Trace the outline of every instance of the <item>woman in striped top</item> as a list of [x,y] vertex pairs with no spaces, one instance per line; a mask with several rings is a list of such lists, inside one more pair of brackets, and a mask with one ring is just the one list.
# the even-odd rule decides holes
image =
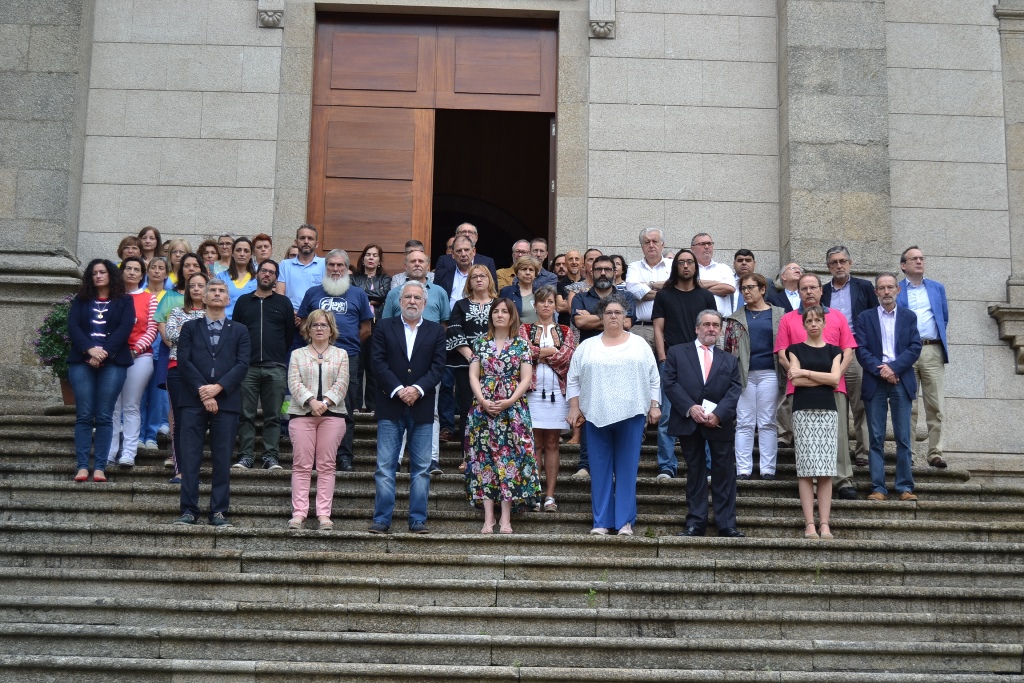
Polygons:
[[118,439],[116,435],[121,431],[123,438],[120,465],[127,468],[134,466],[141,430],[141,404],[142,396],[153,373],[153,356],[152,347],[157,335],[157,325],[154,317],[157,305],[156,298],[141,287],[146,264],[139,256],[128,256],[120,264],[126,291],[133,297],[136,320],[128,339],[129,349],[134,361],[128,369],[123,389],[114,406],[112,422],[113,428],[107,466],[117,464]]
[[[76,402],[75,445],[78,470],[74,481],[83,482],[89,478],[90,453],[95,445],[94,482],[106,482],[105,470],[112,434],[112,419],[114,404],[121,392],[127,372],[133,361],[127,341],[136,320],[133,299],[126,294],[120,270],[109,260],[95,259],[86,266],[78,294],[72,302],[68,322],[72,348],[68,358],[70,382],[74,390]],[[95,427],[95,444],[92,437]]]

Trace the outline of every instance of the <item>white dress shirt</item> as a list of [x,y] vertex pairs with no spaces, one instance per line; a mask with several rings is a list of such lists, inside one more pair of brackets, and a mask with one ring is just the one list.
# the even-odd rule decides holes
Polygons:
[[[423,317],[419,318],[414,324],[410,324],[403,316],[402,320],[407,348],[407,359],[411,361],[414,346],[417,336],[419,327],[422,325]],[[391,399],[401,390],[406,387],[400,385],[390,394]],[[413,385],[419,392],[421,397],[425,395],[424,390],[418,385]]]
[[[734,281],[735,275],[731,267],[725,264],[716,262],[712,260],[706,267],[702,265],[698,264],[699,270],[699,276],[702,282],[709,281],[721,282],[727,284]],[[727,317],[733,312],[731,295],[723,296],[715,295],[718,310],[723,316]]]
[[889,313],[880,304],[877,309],[879,317],[882,345],[882,359],[883,363],[890,363],[894,361],[896,356],[895,351],[895,337],[896,307]]
[[672,258],[664,258],[653,266],[649,265],[645,259],[641,259],[632,263],[628,264],[625,281],[626,289],[637,299],[636,308],[637,321],[650,323],[652,319],[653,300],[641,301],[652,289],[647,283],[654,282],[664,282],[670,277],[673,260]]

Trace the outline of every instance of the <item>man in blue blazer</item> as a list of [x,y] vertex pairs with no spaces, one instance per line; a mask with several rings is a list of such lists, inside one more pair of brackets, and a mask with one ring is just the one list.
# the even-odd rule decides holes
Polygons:
[[857,357],[863,368],[862,395],[868,419],[870,438],[870,470],[873,491],[867,498],[880,501],[886,499],[884,448],[887,409],[890,413],[897,445],[897,458],[895,489],[902,501],[915,501],[910,433],[910,413],[917,386],[913,366],[920,356],[922,345],[917,326],[917,316],[910,309],[898,306],[896,300],[899,289],[895,273],[882,273],[875,278],[875,291],[880,301],[879,307],[862,312],[856,322]]
[[395,502],[395,481],[403,445],[403,437],[407,437],[410,455],[409,531],[413,533],[430,533],[426,525],[435,399],[435,389],[445,369],[445,329],[441,324],[423,319],[423,313],[427,300],[426,286],[418,281],[410,280],[403,285],[399,294],[401,315],[382,319],[377,325],[373,335],[371,364],[377,380],[376,417],[378,424],[377,442],[378,446],[373,521],[368,531],[375,534],[389,533]]
[[214,278],[207,283],[204,299],[206,310],[205,317],[186,322],[182,327],[178,343],[178,366],[182,381],[179,403],[182,422],[179,453],[181,476],[181,516],[174,524],[195,524],[199,514],[199,476],[206,433],[209,429],[212,460],[212,487],[210,503],[210,524],[220,527],[232,526],[226,517],[229,505],[230,468],[241,408],[241,385],[247,374],[251,351],[250,338],[246,326],[228,320],[225,311],[230,299],[224,280]]
[[[912,309],[918,317],[918,329],[922,342],[921,356],[915,364],[915,372],[925,409],[928,438],[928,452],[927,459],[930,466],[938,468],[947,468],[942,456],[943,452],[942,424],[944,419],[944,369],[949,360],[947,329],[949,314],[945,288],[940,282],[925,278],[925,257],[918,246],[910,246],[901,255],[901,268],[906,276],[897,299],[897,305]],[[914,401],[911,416],[912,438],[917,424],[918,402]]]
[[[842,312],[852,330],[861,313],[867,310],[874,310],[879,303],[871,282],[851,275],[853,264],[849,250],[844,246],[836,245],[826,251],[826,264],[832,276],[831,280],[822,286],[821,305]],[[844,374],[847,390],[849,407],[854,419],[854,434],[856,446],[851,458],[853,464],[863,466],[868,464],[869,436],[865,410],[861,396],[861,385],[863,369],[858,362],[850,362]]]
[[[434,274],[434,282],[441,281],[457,267],[455,259],[450,255],[444,254],[437,261]],[[464,235],[469,237],[475,247],[479,240],[478,229],[472,223],[461,223],[456,230],[456,237]],[[495,283],[497,283],[496,265],[492,258],[475,252],[473,259],[473,265],[482,265],[488,268]]]
[[662,372],[663,389],[673,406],[668,425],[668,434],[677,437],[687,466],[686,489],[688,513],[680,536],[704,536],[708,520],[708,489],[705,444],[709,447],[711,455],[711,486],[718,536],[743,537],[736,524],[736,471],[734,445],[736,408],[742,389],[736,357],[715,347],[722,330],[722,317],[717,310],[707,309],[698,314],[696,327],[697,339],[692,343],[677,344],[668,349]]

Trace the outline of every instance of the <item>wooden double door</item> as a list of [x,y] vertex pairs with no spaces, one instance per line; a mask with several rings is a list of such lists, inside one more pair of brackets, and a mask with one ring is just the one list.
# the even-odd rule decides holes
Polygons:
[[381,15],[330,14],[318,16],[314,71],[314,91],[307,221],[321,228],[323,249],[340,247],[357,253],[367,243],[382,244],[391,272],[400,261],[405,241],[413,237],[429,245],[431,232],[436,111],[445,109],[520,112],[556,112],[557,34],[552,22]]

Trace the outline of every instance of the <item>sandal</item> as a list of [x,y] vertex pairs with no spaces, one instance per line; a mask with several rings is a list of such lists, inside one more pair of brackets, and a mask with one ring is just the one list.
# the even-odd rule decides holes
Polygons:
[[804,539],[819,539],[819,535],[816,530],[813,522],[806,524],[805,528]]
[[544,506],[543,508],[545,512],[557,512],[558,506],[554,498],[552,497],[546,497],[544,502]]
[[512,534],[513,532],[511,525],[505,526],[506,525],[501,525],[499,529],[500,533],[503,534]]
[[298,530],[302,528],[304,521],[303,517],[296,516],[291,519],[288,523],[288,528],[292,530]]
[[333,530],[334,526],[333,522],[330,518],[325,516],[320,516],[322,517],[318,517],[319,530],[324,531],[329,531]]
[[93,474],[93,482],[104,483],[108,481],[103,470],[96,470]]
[[835,538],[831,532],[830,527],[828,523],[820,523],[819,527],[821,531],[820,538],[824,540],[832,540]]
[[86,469],[79,469],[74,479],[75,482],[86,482],[89,477],[89,471]]
[[941,456],[936,455],[929,458],[928,462],[929,466],[934,467],[940,469],[947,469],[947,464]]
[[481,530],[480,534],[493,534],[494,522],[489,525],[484,525]]

